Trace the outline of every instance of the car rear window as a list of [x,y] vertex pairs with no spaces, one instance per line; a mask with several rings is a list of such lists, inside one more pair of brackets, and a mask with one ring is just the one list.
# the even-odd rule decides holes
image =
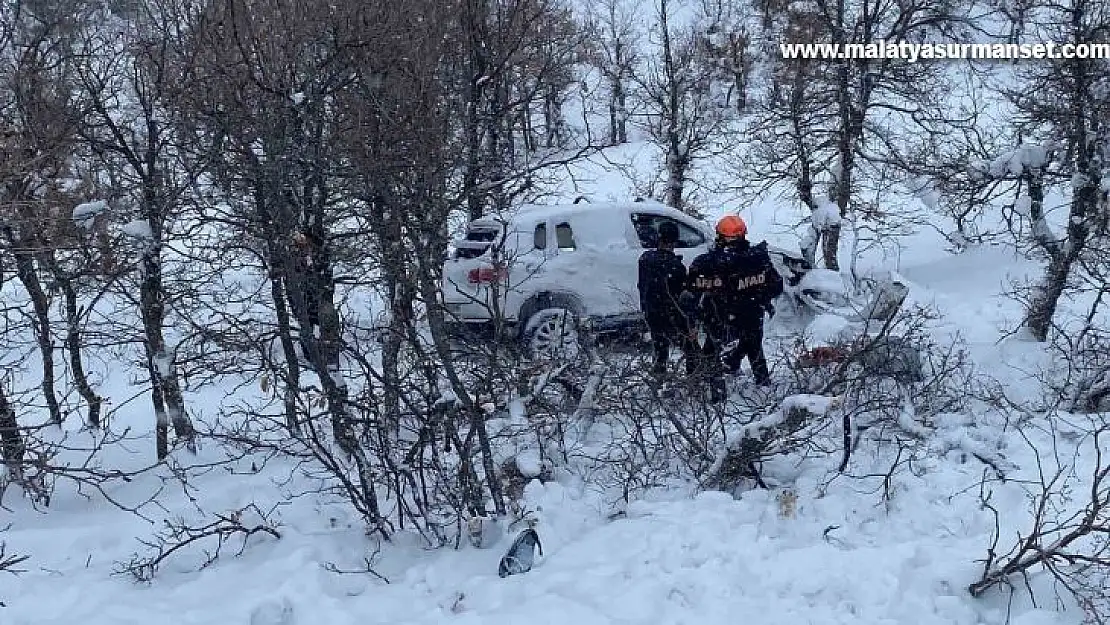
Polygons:
[[499,232],[497,228],[481,226],[473,226],[467,229],[466,240],[480,242],[493,242],[496,238]]
[[489,226],[469,226],[466,233],[465,239],[457,244],[457,248],[456,257],[462,259],[470,259],[480,257],[488,250],[490,245],[496,240],[499,235],[499,229]]

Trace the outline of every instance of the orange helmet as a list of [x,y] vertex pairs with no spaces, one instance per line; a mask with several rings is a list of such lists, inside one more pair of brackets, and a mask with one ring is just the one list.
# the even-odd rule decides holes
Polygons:
[[747,226],[743,219],[738,216],[732,215],[728,215],[719,220],[716,226],[716,231],[719,236],[727,238],[740,238],[746,236],[747,232]]

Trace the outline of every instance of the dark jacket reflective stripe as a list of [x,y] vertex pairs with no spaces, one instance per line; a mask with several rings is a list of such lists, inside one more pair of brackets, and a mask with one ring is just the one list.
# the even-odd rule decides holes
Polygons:
[[699,314],[708,322],[735,324],[755,323],[761,321],[764,309],[784,291],[783,279],[775,269],[767,252],[765,242],[752,247],[745,239],[734,243],[721,246],[699,256],[692,262],[687,278],[687,289],[700,296]]

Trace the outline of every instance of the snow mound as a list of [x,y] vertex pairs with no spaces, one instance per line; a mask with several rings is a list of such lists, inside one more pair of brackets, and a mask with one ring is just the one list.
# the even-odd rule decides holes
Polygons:
[[516,455],[515,459],[516,467],[524,477],[531,478],[539,477],[543,471],[543,464],[539,452],[531,449],[522,451]]
[[249,621],[250,625],[294,625],[295,621],[294,607],[288,598],[283,597],[279,600],[275,599],[269,599],[262,603],[252,611]]
[[812,222],[814,227],[819,230],[824,230],[841,223],[841,215],[838,206],[827,200],[819,204],[812,214]]
[[798,288],[804,290],[812,290],[822,293],[838,295],[847,295],[847,288],[840,273],[832,270],[821,268],[813,268],[805,274],[799,283]]
[[783,401],[781,407],[782,411],[786,412],[794,409],[801,409],[816,415],[824,415],[838,406],[841,401],[840,398],[809,394],[801,394],[787,397]]
[[804,334],[807,340],[807,344],[812,347],[838,344],[847,338],[852,329],[850,322],[842,316],[828,313],[824,313],[815,317],[807,327]]

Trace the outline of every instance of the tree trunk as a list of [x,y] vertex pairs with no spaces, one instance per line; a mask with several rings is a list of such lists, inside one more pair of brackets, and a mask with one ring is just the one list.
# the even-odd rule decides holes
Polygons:
[[1041,342],[1046,341],[1049,333],[1058,302],[1065,288],[1072,264],[1065,254],[1052,257],[1040,283],[1035,287],[1028,307],[1024,324],[1034,339]]
[[821,239],[823,255],[823,261],[826,268],[835,271],[839,271],[838,253],[841,233],[842,229],[840,224],[829,226],[823,230]]
[[[799,199],[803,205],[807,207],[812,215],[818,208],[814,195],[814,185],[811,151],[807,142],[810,138],[804,123],[806,100],[807,75],[800,66],[794,68],[791,83],[789,104],[792,140],[799,167],[798,177],[796,184]],[[800,246],[803,257],[811,266],[816,266],[816,257],[822,234],[811,217],[809,230],[803,235]]]
[[273,261],[274,256],[271,256],[270,271],[271,298],[275,307],[275,313],[278,326],[278,334],[285,363],[285,374],[283,398],[286,426],[292,435],[298,435],[300,431],[297,406],[300,389],[300,365],[293,336],[289,310],[287,306],[283,274],[280,263]]
[[300,380],[301,366],[297,352],[290,313],[289,280],[290,251],[285,241],[289,241],[288,231],[293,225],[291,215],[283,214],[281,219],[276,219],[270,203],[280,202],[276,177],[268,177],[255,160],[253,174],[256,180],[253,193],[255,218],[266,240],[267,266],[271,299],[274,307],[284,362],[283,403],[286,425],[292,435],[299,435],[301,431],[298,415],[298,401],[300,393]]
[[34,259],[30,252],[14,252],[17,275],[31,299],[34,312],[34,330],[42,361],[42,376],[41,388],[52,423],[60,425],[62,421],[62,416],[55,390],[54,349],[52,340],[49,299],[44,291],[36,269]]
[[621,56],[623,45],[619,43],[616,46],[617,61],[618,65],[610,81],[611,92],[610,97],[610,139],[613,144],[622,144],[627,143],[627,123],[628,119],[627,102],[627,96],[624,77],[623,60]]
[[472,86],[470,90],[470,97],[467,103],[467,113],[464,131],[466,147],[466,166],[463,175],[463,185],[467,195],[467,202],[468,218],[472,221],[478,219],[484,215],[484,193],[479,186],[482,176],[482,152],[480,122],[478,111],[480,104],[476,101],[481,91],[480,87]]
[[668,147],[666,157],[667,180],[665,194],[665,204],[678,210],[682,210],[685,179],[688,160],[684,153],[679,129],[682,122],[679,118],[680,108],[679,78],[676,73],[669,29],[669,8],[664,0],[660,7],[660,23],[662,35],[662,47],[666,85],[666,134]]
[[614,78],[611,82],[611,92],[609,105],[610,123],[609,141],[611,145],[619,145],[627,142],[626,124],[625,121],[626,116],[623,87],[620,80]]
[[532,121],[532,117],[531,102],[523,101],[519,103],[520,111],[518,115],[524,149],[527,154],[532,154],[536,152],[535,131]]
[[101,424],[101,411],[103,400],[95,391],[89,382],[83,363],[83,349],[82,336],[80,328],[81,312],[78,303],[78,297],[71,278],[58,276],[59,271],[55,271],[55,277],[61,288],[65,302],[67,332],[65,341],[69,357],[71,372],[79,393],[89,407],[86,422],[90,428],[99,428]]
[[[399,366],[401,350],[406,333],[406,328],[410,318],[411,304],[415,295],[410,284],[404,281],[402,273],[397,265],[383,267],[387,275],[387,291],[390,303],[390,317],[388,331],[382,350],[383,408],[387,428],[393,437],[400,434],[400,423],[399,416],[401,412],[400,394],[401,378]],[[391,264],[398,261],[391,259]]]
[[748,52],[750,44],[748,39],[735,33],[729,34],[730,59],[732,66],[733,79],[736,96],[736,109],[738,113],[743,113],[747,107],[748,101],[748,92],[749,70]]
[[148,369],[151,377],[152,401],[155,411],[157,431],[157,457],[160,462],[168,455],[168,427],[172,423],[176,437],[186,442],[189,451],[195,451],[195,432],[185,409],[183,397],[175,370],[174,355],[167,350],[163,330],[165,314],[160,252],[161,224],[154,210],[144,211],[154,239],[144,247],[141,260],[140,309],[143,325]]
[[[1105,169],[1103,158],[1105,139],[1101,132],[1099,113],[1092,111],[1094,79],[1090,60],[1077,58],[1069,61],[1065,67],[1074,89],[1070,109],[1070,133],[1074,151],[1074,187],[1063,241],[1056,241],[1044,221],[1043,210],[1043,184],[1039,170],[1026,173],[1030,191],[1030,217],[1033,222],[1033,238],[1049,255],[1050,261],[1040,284],[1033,290],[1024,324],[1035,340],[1043,342],[1047,340],[1054,316],[1072,270],[1091,238],[1091,218],[1096,215],[1104,200],[1100,188]],[[1076,9],[1071,15],[1073,32],[1082,32],[1085,11]]]
[[[842,217],[846,214],[851,198],[852,170],[854,163],[854,143],[851,131],[852,119],[852,105],[850,93],[850,68],[847,61],[843,61],[838,71],[837,99],[838,99],[839,126],[837,134],[837,167],[831,200],[836,204]],[[837,253],[840,237],[840,227],[827,227],[822,230],[824,265],[830,270],[839,271]]]
[[2,385],[0,385],[0,457],[3,461],[13,481],[21,481],[25,449],[25,445],[18,425],[15,411],[8,398]]
[[483,127],[482,114],[485,108],[486,89],[491,77],[486,75],[488,63],[484,43],[485,22],[488,16],[488,8],[484,0],[465,3],[466,13],[463,17],[468,51],[466,70],[469,74],[465,96],[465,119],[463,131],[466,153],[466,164],[463,174],[463,186],[467,195],[467,207],[469,220],[476,220],[485,214],[485,192],[479,187],[485,178],[484,171],[482,135]]
[[544,108],[546,137],[546,148],[553,148],[561,146],[563,139],[563,117],[558,90],[553,86],[548,85],[545,89],[545,104]]
[[500,215],[510,207],[503,182],[506,174],[506,168],[510,166],[511,154],[510,142],[507,141],[507,130],[506,125],[509,115],[507,87],[503,78],[494,88],[489,99],[485,124],[484,182],[489,185],[493,212]]
[[680,154],[670,151],[667,156],[667,181],[665,191],[665,203],[669,206],[679,210],[683,210],[685,180],[686,174],[686,159]]
[[487,476],[491,497],[494,503],[495,512],[499,515],[505,515],[507,511],[501,484],[494,461],[492,448],[484,415],[481,411],[474,411],[474,418],[470,426],[477,429],[480,451],[484,471]]

